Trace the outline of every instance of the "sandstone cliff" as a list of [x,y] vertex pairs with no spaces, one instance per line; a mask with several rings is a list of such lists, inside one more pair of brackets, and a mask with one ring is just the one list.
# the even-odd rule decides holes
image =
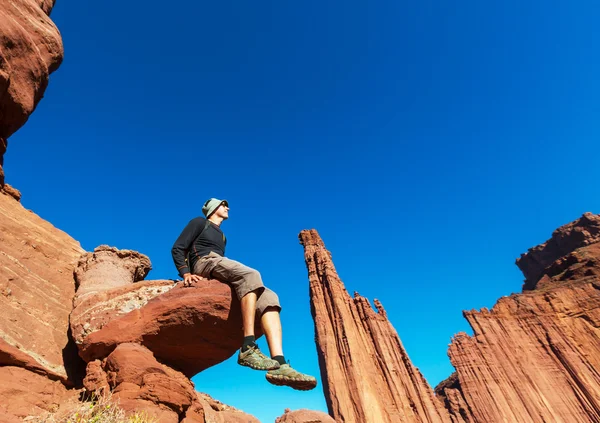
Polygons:
[[473,338],[463,333],[456,335],[449,349],[450,358],[457,371],[454,380],[441,385],[437,390],[444,396],[453,415],[462,416],[468,422],[486,423],[503,422],[596,422],[600,421],[600,315],[600,216],[587,213],[579,219],[556,230],[550,240],[530,250],[517,261],[526,278],[524,293],[502,298],[491,310],[471,311],[464,313],[474,332]]
[[72,370],[65,361],[76,356],[76,351],[69,344],[69,320],[75,288],[73,281],[73,269],[83,251],[78,242],[25,208],[11,196],[0,194],[0,365],[11,365],[26,368],[54,379],[59,379],[66,383],[68,379],[68,372]]
[[42,97],[48,83],[49,74],[58,68],[63,58],[63,46],[59,31],[48,16],[54,4],[54,0],[0,0],[0,191],[4,186],[3,156],[6,151],[8,138],[25,123]]
[[324,389],[330,415],[338,422],[355,423],[400,423],[451,422],[450,417],[421,374],[412,364],[396,332],[388,320],[382,305],[376,300],[377,314],[367,300],[357,294],[351,299],[337,274],[330,255],[316,231],[301,231],[300,240],[304,248],[309,277],[311,306],[315,324],[316,340]]
[[375,299],[376,314],[367,300],[357,295],[352,300],[337,275],[329,253],[315,231],[303,231],[300,235],[309,275],[310,291],[324,389],[330,413],[339,422],[413,422],[494,423],[514,422],[523,423],[560,422],[567,423],[600,422],[600,317],[600,216],[586,213],[579,219],[556,230],[548,241],[531,249],[516,261],[526,277],[523,293],[501,298],[491,310],[463,312],[473,329],[474,336],[458,333],[452,341],[448,354],[457,372],[436,388],[437,399],[410,361],[381,304]]

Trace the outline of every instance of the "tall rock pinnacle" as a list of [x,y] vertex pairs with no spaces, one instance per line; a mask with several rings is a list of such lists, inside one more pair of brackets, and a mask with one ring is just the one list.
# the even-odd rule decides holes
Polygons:
[[368,300],[355,293],[354,299],[350,297],[336,271],[329,253],[315,230],[301,232],[299,238],[305,250],[305,259],[309,275],[311,308],[315,324],[316,337],[324,391],[330,415],[337,421],[349,423],[448,423],[452,421],[447,412],[419,371],[412,364],[395,330],[388,320],[380,301],[374,300],[378,312],[374,311]]

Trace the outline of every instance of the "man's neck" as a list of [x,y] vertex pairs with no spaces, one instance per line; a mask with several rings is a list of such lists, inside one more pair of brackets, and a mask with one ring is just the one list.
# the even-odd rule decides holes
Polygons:
[[223,220],[223,219],[219,217],[215,216],[211,216],[208,220],[219,227]]

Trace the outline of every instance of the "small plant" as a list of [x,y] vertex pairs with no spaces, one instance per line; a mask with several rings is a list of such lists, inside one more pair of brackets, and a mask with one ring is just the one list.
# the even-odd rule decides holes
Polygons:
[[127,416],[124,410],[120,408],[117,401],[113,400],[111,394],[104,394],[100,395],[92,394],[89,398],[67,413],[58,411],[40,416],[27,417],[24,421],[31,423],[155,423],[155,419],[151,418],[144,412],[137,412],[132,415]]

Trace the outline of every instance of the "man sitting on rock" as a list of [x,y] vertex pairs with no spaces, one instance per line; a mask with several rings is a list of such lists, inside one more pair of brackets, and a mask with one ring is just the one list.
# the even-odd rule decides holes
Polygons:
[[[176,241],[172,249],[173,260],[184,281],[184,286],[188,286],[205,278],[216,279],[231,286],[240,302],[241,308],[244,338],[238,357],[238,364],[258,370],[267,370],[266,378],[271,383],[277,385],[286,385],[298,390],[310,390],[316,386],[316,378],[296,371],[285,361],[282,348],[282,333],[280,317],[280,306],[278,296],[272,291],[264,286],[259,272],[240,263],[225,257],[226,238],[220,227],[221,223],[228,218],[228,201],[211,198],[204,204],[202,211],[206,218],[198,217],[190,221]],[[272,359],[266,357],[255,344],[255,314],[258,313],[268,344]],[[189,263],[185,260],[188,253]]]

